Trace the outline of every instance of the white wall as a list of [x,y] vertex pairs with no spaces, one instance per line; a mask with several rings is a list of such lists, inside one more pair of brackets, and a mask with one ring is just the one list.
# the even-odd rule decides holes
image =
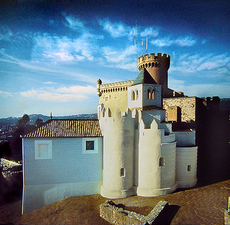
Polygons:
[[[112,118],[107,116],[100,118],[100,125],[102,132],[104,136],[103,149],[103,185],[101,189],[101,195],[105,197],[112,198],[119,198],[128,196],[133,195],[134,175],[134,146],[135,126],[135,122],[132,116],[132,112],[128,111],[126,115],[122,117],[121,112],[117,110]],[[121,173],[122,169],[124,172],[123,176]]]
[[[197,146],[193,147],[177,147],[176,150],[177,151],[176,156],[176,160],[177,164],[176,169],[176,179],[178,183],[178,187],[182,188],[186,188],[193,187],[197,182]],[[188,166],[190,167],[188,170]]]

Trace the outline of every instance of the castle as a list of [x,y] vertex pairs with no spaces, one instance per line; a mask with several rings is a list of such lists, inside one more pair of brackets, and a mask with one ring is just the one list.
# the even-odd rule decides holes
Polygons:
[[[197,182],[197,149],[195,137],[195,130],[185,130],[173,132],[171,122],[166,121],[166,110],[163,109],[163,97],[183,97],[183,93],[176,92],[168,88],[168,71],[170,64],[170,55],[158,53],[157,55],[153,54],[147,54],[138,58],[138,67],[140,72],[135,80],[115,83],[105,84],[99,79],[97,82],[97,93],[99,97],[98,113],[98,117],[103,139],[103,184],[101,188],[101,195],[108,198],[123,198],[131,195],[146,196],[158,196],[173,192],[178,188],[186,188],[195,186]],[[177,118],[177,107],[174,106],[167,109],[173,111],[173,115]],[[194,117],[195,113],[190,116]]]
[[[24,135],[22,139],[23,171],[23,185],[22,214],[29,212],[68,197],[85,195],[98,194],[108,198],[124,198],[132,195],[145,196],[158,196],[173,192],[178,188],[186,188],[193,187],[197,182],[197,157],[198,149],[196,141],[196,134],[192,122],[196,120],[198,99],[194,97],[185,97],[182,93],[174,91],[168,88],[168,70],[170,63],[170,56],[157,53],[139,57],[138,62],[139,74],[135,80],[106,84],[102,84],[101,80],[97,80],[97,93],[99,97],[98,114],[98,120],[70,119],[51,119],[36,130]],[[173,129],[178,122],[184,123],[186,129]],[[207,157],[203,154],[206,161]]]

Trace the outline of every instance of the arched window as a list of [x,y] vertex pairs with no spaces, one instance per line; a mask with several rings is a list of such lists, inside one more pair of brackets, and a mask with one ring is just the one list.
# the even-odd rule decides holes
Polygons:
[[164,165],[164,159],[165,158],[161,157],[159,159],[159,167],[163,167]]
[[138,98],[138,90],[136,90],[136,101]]
[[155,64],[155,67],[159,66],[158,65],[157,61]]
[[133,90],[132,93],[131,100],[135,100],[135,92]]
[[155,95],[155,90],[153,90],[151,94],[151,99],[154,99]]
[[147,96],[148,99],[151,99],[151,91],[152,90],[148,89]]

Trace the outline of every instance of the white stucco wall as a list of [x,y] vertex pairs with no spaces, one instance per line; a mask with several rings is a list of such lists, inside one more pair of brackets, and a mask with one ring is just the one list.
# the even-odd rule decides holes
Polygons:
[[[99,194],[102,181],[102,137],[96,138],[52,138],[48,139],[44,138],[27,138],[23,139],[23,197],[22,208],[24,214],[33,210],[58,201],[66,197],[82,195]],[[47,159],[37,158],[36,155],[36,145],[39,143],[47,143],[52,143],[52,156]],[[95,140],[95,146],[96,152],[84,154],[83,144],[85,140]]]
[[139,126],[139,149],[138,180],[137,195],[142,196],[154,196],[158,195],[157,190],[161,188],[161,170],[159,166],[159,159],[161,156],[161,132],[162,131],[158,130],[158,125],[154,119],[152,123],[150,129],[145,129],[145,125],[142,119]]
[[186,147],[195,146],[196,144],[195,134],[195,130],[191,131],[184,131],[172,132],[176,135],[177,145],[179,147]]
[[162,143],[161,146],[161,158],[162,156],[164,160],[164,164],[161,168],[161,188],[168,193],[169,193],[175,190],[176,188],[176,143],[175,138],[174,136],[174,141],[170,143]]
[[[132,86],[128,87],[128,108],[132,109],[135,108],[140,108],[148,106],[155,106],[160,107],[162,106],[161,89],[161,85],[151,84],[139,84]],[[148,91],[149,89],[154,90],[154,99],[148,99]],[[133,99],[133,91],[135,94],[135,99]],[[137,90],[138,92],[138,99],[136,96]]]
[[[132,113],[129,109],[125,116],[121,116],[121,112],[118,110],[116,110],[113,117],[104,116],[100,118],[100,125],[102,132],[104,136],[103,149],[103,185],[101,189],[101,195],[105,197],[112,198],[118,198],[125,197],[129,196],[133,194],[134,176],[134,147],[135,125],[134,120],[132,117]],[[109,113],[104,113],[107,115]],[[124,172],[124,174],[120,173]]]
[[176,178],[178,185],[178,187],[183,188],[187,188],[195,186],[195,185],[197,182],[197,146],[193,147],[177,147],[176,150],[177,151],[176,154]]

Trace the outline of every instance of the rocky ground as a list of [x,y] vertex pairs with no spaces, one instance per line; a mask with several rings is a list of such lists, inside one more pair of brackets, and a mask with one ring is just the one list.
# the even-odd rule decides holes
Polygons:
[[[142,197],[134,196],[127,198],[113,200],[117,204],[124,204],[128,210],[132,210],[142,214],[147,215],[151,210],[160,200],[167,200],[172,207],[172,218],[170,218],[171,224],[224,224],[224,211],[227,207],[228,196],[230,196],[230,179],[219,183],[189,190],[181,191],[163,196],[157,197]],[[21,201],[18,201],[0,206],[0,223],[27,224],[105,224],[109,224],[99,216],[99,205],[107,200],[107,199],[99,195],[90,195],[88,196],[82,196],[67,198],[53,204],[31,212],[22,216],[20,215],[21,211]]]

